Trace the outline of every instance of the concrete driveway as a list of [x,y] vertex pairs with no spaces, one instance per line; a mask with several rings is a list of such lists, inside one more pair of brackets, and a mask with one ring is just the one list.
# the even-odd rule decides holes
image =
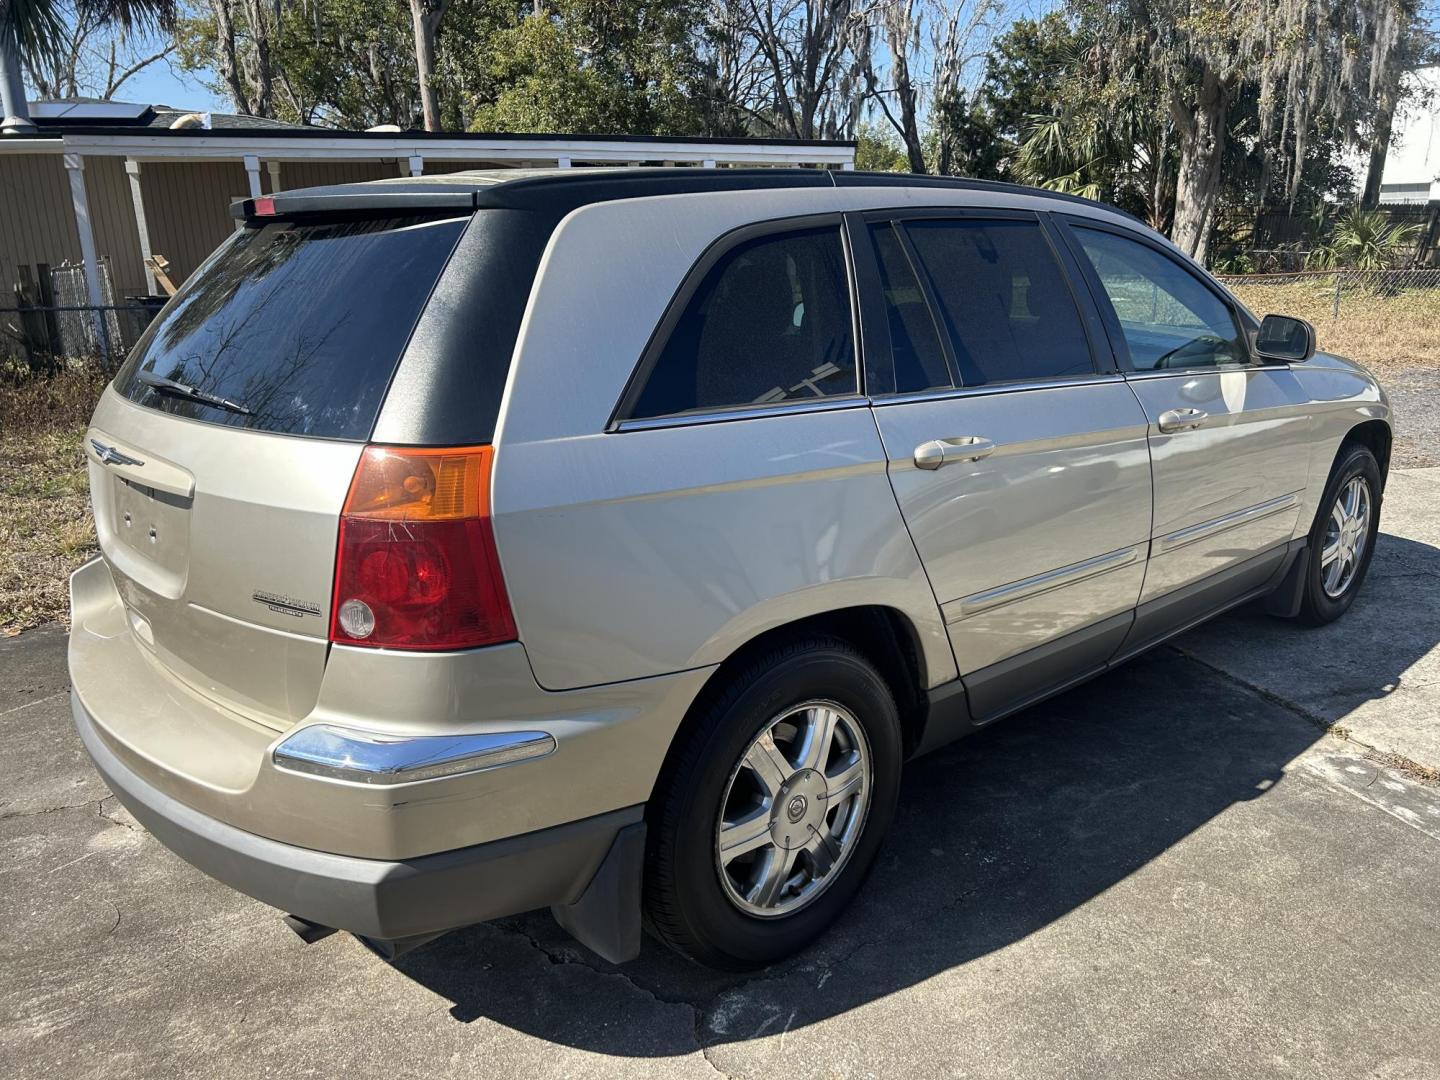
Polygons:
[[1236,613],[1104,678],[909,767],[896,828],[869,883],[838,929],[800,958],[749,978],[714,976],[648,942],[640,959],[619,969],[597,960],[539,914],[457,932],[386,967],[343,934],[306,947],[266,908],[204,878],[135,827],[88,766],[70,727],[61,632],[45,630],[0,643],[0,1076],[733,1076],[1318,1077],[1432,1080],[1440,1075],[1440,790],[1423,778],[1440,759],[1435,729],[1440,680],[1440,470],[1394,477],[1382,541],[1366,592],[1343,623],[1317,632]]

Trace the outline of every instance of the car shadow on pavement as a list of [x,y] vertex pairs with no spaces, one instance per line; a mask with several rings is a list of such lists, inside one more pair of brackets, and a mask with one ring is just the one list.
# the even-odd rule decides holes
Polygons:
[[[694,1042],[630,1023],[615,999],[639,991],[695,1010],[695,1036],[706,1047],[800,1028],[921,982],[946,969],[981,960],[1063,917],[1148,864],[1232,806],[1260,797],[1285,780],[1284,767],[1324,735],[1314,721],[1167,647],[907,767],[895,825],[865,887],[835,928],[802,955],[762,972],[736,976],[709,972],[678,957],[647,937],[640,958],[620,967],[607,964],[571,940],[542,912],[453,933],[399,960],[397,969],[452,1002],[450,1015],[463,1023],[483,1017],[535,1036],[604,1054],[638,1056],[684,1054]],[[1423,629],[1372,653],[1364,673],[1348,672],[1378,697],[1440,639],[1436,613],[1418,596],[1407,602]],[[1309,663],[1323,677],[1324,635],[1341,633],[1339,626],[1317,632],[1245,611],[1215,625],[1252,640],[1286,640],[1286,663]],[[1440,575],[1440,549],[1387,536],[1376,560],[1378,572],[1421,564]],[[518,969],[513,935],[521,935],[551,963],[574,965],[582,980],[535,979],[531,949],[525,970]],[[1119,933],[1144,935],[1144,924],[1116,928]]]
[[[1382,745],[1429,765],[1440,765],[1440,737],[1413,713],[1434,715],[1435,707],[1419,701],[1440,674],[1440,652],[1421,664],[1440,640],[1440,547],[1382,532],[1370,571],[1354,604],[1342,619],[1321,628],[1305,630],[1285,621],[1270,618],[1253,605],[1193,630],[1174,642],[1179,650],[1248,684],[1280,698],[1321,724],[1339,724],[1367,744]],[[1408,698],[1384,704],[1383,700],[1402,688],[1411,692]],[[1378,715],[1384,709],[1400,710],[1394,718]],[[1429,701],[1440,702],[1440,692],[1430,691]]]

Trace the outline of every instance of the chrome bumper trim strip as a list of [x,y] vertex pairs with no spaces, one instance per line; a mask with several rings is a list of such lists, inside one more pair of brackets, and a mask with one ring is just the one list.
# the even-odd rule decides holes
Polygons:
[[411,736],[361,731],[328,724],[315,724],[302,728],[285,738],[271,752],[277,768],[313,776],[383,786],[447,777],[513,764],[546,756],[557,748],[556,740],[546,732],[526,731],[500,733]]

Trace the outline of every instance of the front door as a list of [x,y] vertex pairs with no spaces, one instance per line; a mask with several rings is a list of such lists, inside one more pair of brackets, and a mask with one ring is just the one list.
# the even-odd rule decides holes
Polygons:
[[[1298,513],[1308,476],[1309,400],[1289,366],[1256,363],[1231,299],[1162,246],[1133,232],[1071,217],[1068,233],[1097,294],[1127,380],[1146,412],[1155,489],[1151,552],[1135,634],[1153,638],[1267,583],[1299,526]],[[1147,620],[1147,605],[1166,606],[1166,598],[1184,598],[1166,614]]]
[[873,409],[886,450],[892,485],[943,612],[974,716],[983,722],[1102,667],[1128,631],[1144,574],[1152,511],[1145,415],[1121,375],[1097,367],[1091,339],[1102,332],[1087,325],[1048,229],[1035,214],[968,212],[963,216],[871,221],[869,227],[888,327],[896,394],[875,396]]

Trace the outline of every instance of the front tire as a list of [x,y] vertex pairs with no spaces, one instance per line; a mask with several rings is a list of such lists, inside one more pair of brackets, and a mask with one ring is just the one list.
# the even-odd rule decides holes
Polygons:
[[1308,541],[1309,558],[1298,620],[1310,626],[1320,626],[1336,620],[1348,610],[1365,579],[1374,552],[1379,520],[1381,485],[1379,467],[1372,452],[1364,445],[1352,445],[1343,452],[1327,482]]
[[646,921],[654,934],[681,954],[711,967],[741,970],[772,964],[802,949],[833,923],[861,885],[894,815],[903,753],[899,717],[891,690],[870,662],[849,644],[832,638],[814,638],[782,646],[748,664],[702,705],[673,753],[651,806],[645,892]]

